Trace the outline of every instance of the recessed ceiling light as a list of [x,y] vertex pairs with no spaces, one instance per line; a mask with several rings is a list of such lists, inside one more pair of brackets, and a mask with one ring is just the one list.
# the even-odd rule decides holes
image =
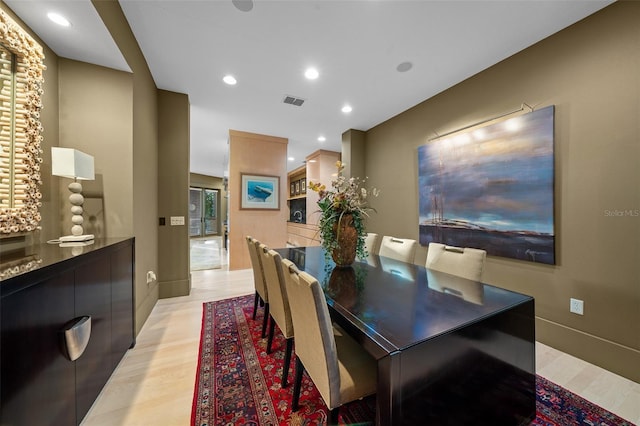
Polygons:
[[295,158],[293,157],[288,157],[288,161],[295,161]]
[[350,113],[352,111],[352,107],[350,105],[346,105],[342,107],[342,112],[345,113]]
[[327,139],[323,136],[320,136],[316,139],[320,142],[325,142],[326,140]]
[[252,10],[254,5],[254,4],[253,0],[232,0],[232,4],[239,10],[243,12],[248,12]]
[[223,77],[223,80],[226,84],[231,85],[235,85],[237,82],[237,80],[231,75],[227,75]]
[[414,65],[410,62],[406,61],[399,64],[396,68],[398,72],[406,72],[410,70],[413,66]]
[[51,12],[50,11],[47,15],[48,18],[55,23],[61,26],[68,27],[72,24],[66,19],[66,18],[61,15],[57,13]]
[[319,76],[319,72],[314,68],[308,68],[305,72],[305,74],[304,74],[307,79],[312,80],[317,79]]

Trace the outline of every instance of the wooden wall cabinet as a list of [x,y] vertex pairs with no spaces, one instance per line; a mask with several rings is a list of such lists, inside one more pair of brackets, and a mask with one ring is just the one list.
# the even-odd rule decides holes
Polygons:
[[[306,165],[289,172],[288,177],[289,196],[288,203],[290,210],[290,219],[287,224],[287,244],[291,246],[317,246],[321,244],[317,224],[319,218],[317,202],[318,194],[308,188],[309,182],[321,183],[330,188],[332,180],[337,170],[335,166],[336,161],[341,160],[341,153],[332,151],[318,150],[306,157]],[[304,202],[304,220],[299,223],[293,213],[292,206],[296,206],[296,210],[300,210],[299,205],[302,198]],[[300,194],[296,189],[296,184],[300,184]],[[304,182],[305,190],[303,194],[302,182]]]
[[[134,239],[96,240],[93,246],[83,247],[84,253],[74,256],[71,249],[46,244],[36,247],[28,257],[39,261],[38,268],[1,281],[0,318],[1,337],[0,342],[1,385],[0,390],[0,425],[79,425],[124,354],[135,342],[133,292]],[[63,349],[63,328],[71,319],[87,315],[91,315],[91,336],[84,352],[76,361],[69,361]]]
[[288,222],[287,227],[287,243],[291,246],[297,247],[312,246],[319,246],[321,243],[319,237],[318,227],[313,224],[305,224]]
[[298,199],[302,199],[306,198],[306,164],[292,171],[287,174],[288,180],[288,188],[289,190],[287,199],[290,200]]

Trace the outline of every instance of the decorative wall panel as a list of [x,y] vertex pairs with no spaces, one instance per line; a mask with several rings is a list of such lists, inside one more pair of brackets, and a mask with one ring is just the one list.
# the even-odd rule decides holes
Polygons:
[[35,230],[40,221],[41,194],[39,188],[41,184],[40,166],[42,153],[43,129],[40,121],[41,99],[43,88],[44,57],[42,47],[6,14],[0,9],[0,125],[0,234],[12,234]]

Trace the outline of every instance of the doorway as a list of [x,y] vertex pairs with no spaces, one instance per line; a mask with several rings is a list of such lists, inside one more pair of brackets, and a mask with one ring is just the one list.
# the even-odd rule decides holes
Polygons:
[[190,194],[189,223],[189,232],[190,237],[203,237],[219,235],[218,217],[219,201],[219,191],[215,189],[198,188],[190,187]]
[[210,269],[217,269],[221,267],[223,258],[222,247],[218,221],[219,213],[219,190],[193,187],[190,187],[189,222],[190,248],[190,270],[194,271]]

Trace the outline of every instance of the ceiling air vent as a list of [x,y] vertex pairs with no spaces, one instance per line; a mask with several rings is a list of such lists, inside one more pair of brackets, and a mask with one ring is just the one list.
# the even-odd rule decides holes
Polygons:
[[286,104],[289,104],[297,106],[302,106],[302,105],[305,101],[305,99],[299,98],[289,95],[285,95],[283,102]]

